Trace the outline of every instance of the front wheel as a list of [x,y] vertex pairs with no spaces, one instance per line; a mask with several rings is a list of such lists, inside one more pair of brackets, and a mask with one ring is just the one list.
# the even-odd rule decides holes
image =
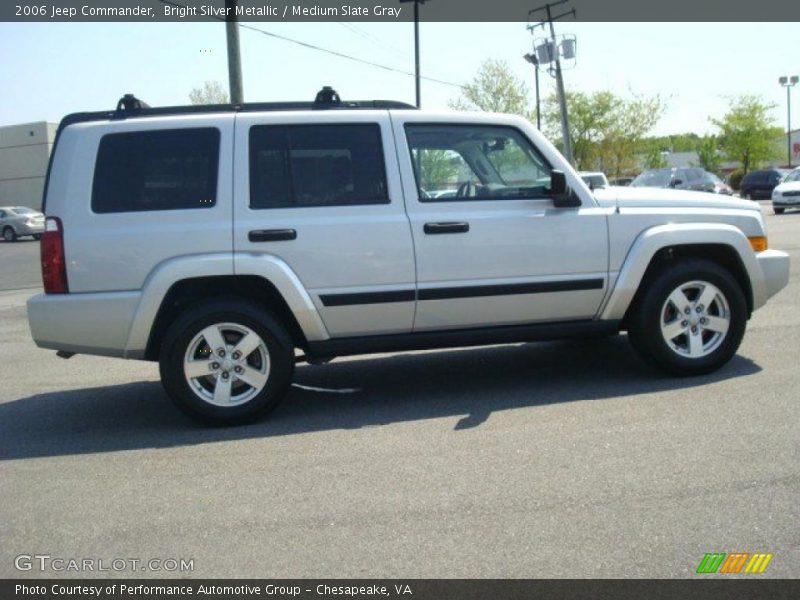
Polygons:
[[785,210],[785,208],[781,207],[773,207],[774,213],[777,215],[783,214]]
[[629,320],[629,338],[634,347],[646,362],[671,374],[683,376],[705,374],[715,371],[728,362],[736,352],[744,335],[747,317],[747,304],[741,287],[728,271],[715,263],[703,260],[691,260],[669,267],[644,285],[648,286],[632,309]]
[[214,301],[202,304],[181,317],[168,329],[161,348],[159,365],[163,386],[177,406],[192,417],[206,423],[221,425],[230,425],[251,422],[274,408],[284,397],[291,382],[294,368],[294,348],[287,330],[274,316],[249,303],[232,299]]

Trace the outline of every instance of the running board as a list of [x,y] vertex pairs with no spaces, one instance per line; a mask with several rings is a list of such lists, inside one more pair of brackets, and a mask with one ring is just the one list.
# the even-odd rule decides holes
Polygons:
[[598,337],[617,333],[620,329],[620,320],[583,320],[577,321],[542,323],[530,325],[501,326],[495,327],[384,335],[338,338],[308,343],[308,357],[317,360],[325,360],[337,356],[356,355],[389,352],[515,343],[589,337]]

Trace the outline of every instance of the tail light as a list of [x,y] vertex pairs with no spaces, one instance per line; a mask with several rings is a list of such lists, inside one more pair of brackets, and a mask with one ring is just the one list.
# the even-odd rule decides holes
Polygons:
[[63,239],[63,228],[61,220],[56,217],[46,217],[45,229],[42,235],[40,249],[43,284],[45,293],[68,293],[68,287]]

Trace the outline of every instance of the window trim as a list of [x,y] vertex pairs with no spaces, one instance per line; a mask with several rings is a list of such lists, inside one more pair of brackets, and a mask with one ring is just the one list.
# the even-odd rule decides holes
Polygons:
[[546,195],[534,197],[504,198],[478,198],[472,197],[439,199],[435,198],[421,198],[419,183],[414,165],[413,153],[408,134],[409,127],[417,127],[421,126],[499,129],[505,129],[515,131],[528,143],[530,147],[542,160],[552,173],[555,168],[552,164],[527,135],[518,126],[503,124],[453,122],[407,121],[403,125],[407,149],[416,191],[417,201],[421,203],[474,202],[499,202],[537,200],[552,200],[552,195]]
[[[268,123],[254,123],[249,125],[247,132],[247,175],[248,179],[247,192],[247,208],[254,211],[271,210],[306,210],[335,209],[370,206],[382,206],[392,204],[392,200],[389,188],[389,175],[384,148],[384,138],[381,123],[377,121],[352,121],[337,122],[333,121],[318,123],[288,122]],[[385,197],[380,201],[350,204],[330,204],[326,205],[310,204],[294,204],[290,206],[252,206],[253,191],[252,162],[253,155],[252,148],[252,131],[257,128],[282,128],[286,130],[286,148],[289,153],[288,167],[289,177],[289,191],[293,200],[295,199],[294,167],[291,157],[292,146],[289,128],[311,128],[316,129],[326,127],[354,127],[352,126],[368,127],[377,131],[377,143],[382,167],[379,172],[382,174],[385,193]]]
[[[197,127],[182,127],[137,129],[122,131],[107,132],[101,135],[97,143],[92,174],[92,182],[89,209],[93,215],[108,215],[142,213],[156,213],[193,210],[204,210],[216,207],[219,193],[221,156],[223,147],[222,140],[222,132],[220,128],[212,125]],[[133,210],[95,211],[95,187],[97,176],[97,165],[103,141],[108,137],[122,135],[173,132],[200,131],[201,130],[210,130],[215,132],[217,148],[214,175],[214,195],[213,202],[207,205],[182,208],[160,208]]]

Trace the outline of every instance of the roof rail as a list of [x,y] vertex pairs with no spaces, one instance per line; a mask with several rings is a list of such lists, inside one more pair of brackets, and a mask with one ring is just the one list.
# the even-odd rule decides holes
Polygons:
[[251,112],[317,110],[386,110],[390,109],[409,110],[418,110],[415,106],[402,102],[387,100],[373,100],[343,101],[337,92],[329,86],[325,86],[318,93],[313,102],[298,101],[255,103],[199,105],[152,107],[131,94],[125,94],[118,102],[115,110],[69,114],[62,119],[59,129],[75,123],[105,120],[114,120],[158,116],[189,114],[202,114],[222,112]]

